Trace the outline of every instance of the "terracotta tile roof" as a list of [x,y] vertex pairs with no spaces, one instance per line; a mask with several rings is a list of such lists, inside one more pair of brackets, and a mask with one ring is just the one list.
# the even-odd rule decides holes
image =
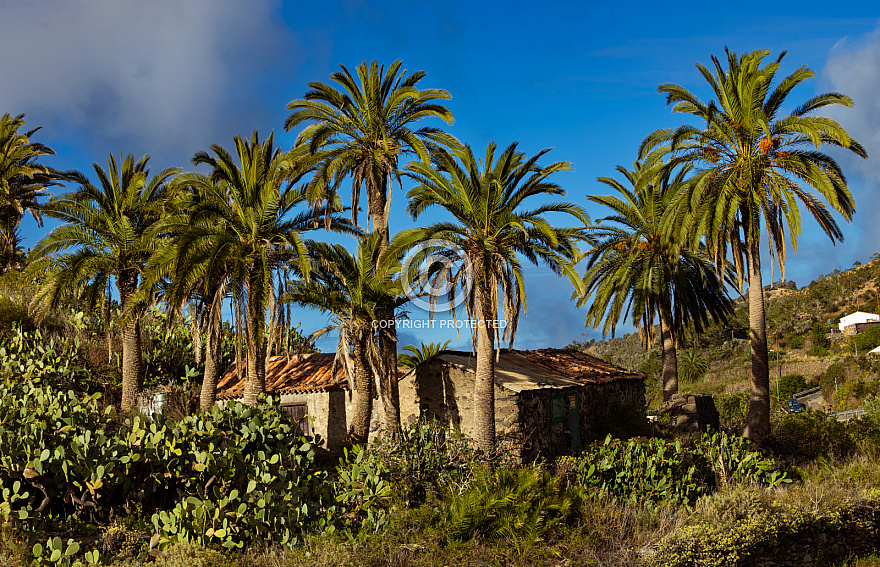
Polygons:
[[518,354],[538,364],[548,367],[570,379],[584,383],[608,382],[620,380],[642,380],[646,378],[643,374],[632,372],[579,351],[571,349],[542,349],[533,351],[519,351]]
[[[532,351],[502,350],[495,368],[495,380],[498,385],[517,392],[545,388],[567,388],[581,384],[606,383],[624,380],[644,380],[644,375],[631,372],[576,350],[556,349],[544,349]],[[440,360],[471,372],[476,372],[476,358],[473,353],[461,351],[445,351],[435,356]]]
[[[337,365],[335,376],[330,376],[335,353],[316,353],[286,357],[274,357],[266,362],[266,392],[275,394],[323,392],[350,388],[342,363]],[[228,399],[240,397],[244,394],[245,379],[233,363],[219,380],[217,398]]]

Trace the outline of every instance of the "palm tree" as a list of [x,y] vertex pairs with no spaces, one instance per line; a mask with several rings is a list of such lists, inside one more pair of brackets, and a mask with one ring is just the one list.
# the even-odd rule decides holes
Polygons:
[[222,304],[227,295],[230,274],[229,266],[213,262],[201,254],[202,249],[192,244],[196,237],[212,233],[220,229],[213,218],[203,218],[195,223],[192,214],[205,200],[225,195],[225,189],[219,188],[209,192],[203,189],[213,183],[205,176],[197,174],[187,174],[177,178],[187,190],[180,195],[179,214],[163,219],[163,231],[171,236],[163,242],[161,247],[153,253],[145,268],[144,280],[150,283],[144,289],[163,283],[162,301],[168,306],[172,317],[178,315],[186,304],[190,303],[193,322],[192,331],[196,356],[196,364],[200,364],[200,334],[204,326],[205,338],[205,367],[200,395],[200,409],[205,412],[214,404],[221,367],[222,321]]
[[596,243],[589,255],[588,268],[584,278],[584,293],[578,299],[579,306],[592,302],[587,312],[586,323],[602,329],[604,333],[613,332],[618,322],[627,316],[638,329],[643,343],[647,348],[654,342],[654,324],[659,320],[662,348],[662,378],[664,402],[678,391],[678,374],[676,344],[690,323],[698,333],[710,318],[724,320],[733,313],[733,306],[705,253],[663,228],[663,221],[675,192],[681,189],[689,168],[681,168],[671,180],[661,178],[660,172],[636,161],[633,171],[617,166],[629,186],[613,178],[600,177],[599,181],[613,188],[617,195],[589,196],[590,201],[611,209],[612,216],[601,219],[593,234]]
[[[543,263],[558,274],[566,273],[575,283],[579,282],[571,262],[579,254],[575,243],[584,236],[584,225],[589,221],[586,212],[575,204],[554,202],[537,204],[533,209],[523,209],[529,198],[565,194],[561,187],[547,180],[552,173],[571,170],[569,162],[558,162],[542,167],[537,162],[549,149],[528,158],[513,143],[496,158],[495,142],[489,144],[483,162],[479,161],[467,145],[452,152],[440,151],[431,164],[420,162],[410,165],[407,170],[417,184],[407,195],[410,200],[408,211],[415,219],[428,208],[435,206],[445,209],[455,220],[403,231],[388,249],[388,258],[394,258],[404,251],[421,244],[423,259],[433,255],[464,256],[468,261],[446,280],[457,286],[470,284],[466,305],[468,316],[474,321],[474,346],[477,352],[475,387],[475,416],[473,433],[480,448],[488,450],[495,446],[494,373],[499,302],[503,300],[503,313],[506,324],[503,337],[512,346],[515,337],[520,311],[526,307],[521,257],[534,264]],[[572,217],[581,226],[577,228],[553,227],[545,216],[549,213],[560,213]]]
[[[164,247],[152,256],[146,270],[151,282],[167,278],[163,299],[175,312],[188,302],[194,305],[193,317],[205,321],[206,346],[205,369],[200,396],[200,409],[207,410],[215,403],[216,389],[221,370],[222,322],[221,310],[230,288],[236,286],[232,279],[236,268],[236,262],[228,260],[244,249],[230,250],[227,239],[235,240],[240,232],[249,226],[245,223],[230,227],[228,220],[234,213],[226,209],[235,206],[226,184],[219,184],[209,176],[193,173],[181,176],[178,180],[190,190],[180,208],[180,214],[166,219],[164,227],[172,236]],[[324,212],[305,212],[285,221],[281,229],[296,235],[315,228]],[[353,230],[348,222],[333,215],[331,229],[341,232],[349,232]],[[282,268],[277,278],[284,281],[285,261],[297,260],[297,253],[285,260],[283,255],[275,250],[277,265]],[[292,191],[288,197],[287,211],[304,202],[301,191]],[[283,284],[270,285],[269,303],[283,293]],[[287,213],[279,210],[276,217],[264,219],[271,223],[277,221]],[[218,248],[228,251],[230,256],[214,254]],[[249,213],[239,200],[238,205],[245,216]],[[245,309],[241,305],[235,310],[240,313]],[[287,156],[294,161],[297,156]],[[197,324],[196,333],[202,326]]]
[[[386,362],[380,351],[378,339],[384,330],[386,313],[393,312],[407,301],[395,276],[400,266],[395,262],[383,262],[380,269],[376,267],[381,248],[381,233],[375,232],[369,235],[361,237],[356,255],[352,255],[343,246],[317,242],[308,242],[312,264],[309,280],[299,279],[292,282],[286,296],[287,300],[331,315],[334,321],[322,333],[334,329],[339,333],[337,359],[343,361],[357,396],[354,415],[350,429],[350,438],[356,443],[365,443],[368,439],[372,408],[374,375],[381,378],[391,374],[384,366]],[[385,426],[390,433],[398,424],[390,421],[386,413]],[[396,363],[393,369],[396,383]]]
[[382,233],[382,247],[387,246],[389,239],[388,215],[393,180],[401,181],[398,166],[400,154],[413,153],[426,162],[439,145],[453,146],[457,143],[454,137],[436,128],[426,127],[413,130],[412,125],[421,119],[435,117],[450,124],[454,121],[451,112],[444,106],[433,101],[451,99],[450,93],[441,89],[417,89],[416,85],[426,74],[423,70],[408,74],[398,59],[386,70],[375,61],[368,65],[365,61],[356,67],[357,80],[345,66],[330,76],[341,88],[318,82],[311,82],[304,98],[288,103],[288,110],[294,111],[285,120],[285,129],[289,130],[303,123],[311,123],[297,136],[297,145],[306,144],[311,153],[320,156],[320,164],[310,186],[310,198],[315,201],[333,202],[343,180],[350,176],[352,180],[352,218],[356,225],[362,186],[366,191],[369,218],[373,221],[374,230]]
[[44,309],[56,307],[69,294],[84,291],[87,302],[93,305],[102,299],[110,278],[115,279],[120,299],[121,311],[127,315],[122,330],[122,409],[128,409],[134,405],[142,381],[143,363],[141,348],[140,317],[146,305],[142,303],[135,305],[133,300],[143,269],[151,254],[158,247],[162,234],[160,220],[166,215],[170,189],[169,182],[178,170],[166,169],[151,177],[147,155],[136,161],[130,154],[118,162],[111,153],[106,171],[97,164],[92,164],[101,186],[96,188],[84,175],[78,174],[79,189],[52,199],[44,208],[44,213],[63,222],[39,242],[34,251],[35,263],[28,268],[31,275],[43,277],[45,282],[34,300]]
[[403,368],[412,369],[436,355],[444,351],[448,346],[451,341],[447,341],[444,343],[427,343],[422,342],[418,347],[414,345],[409,345],[403,349],[407,352],[398,355],[398,366]]
[[265,363],[266,355],[265,332],[267,307],[273,294],[273,276],[277,270],[289,269],[292,263],[308,274],[308,256],[300,232],[318,226],[318,215],[310,210],[288,219],[289,212],[306,203],[305,189],[292,186],[309,171],[310,163],[297,153],[282,154],[273,144],[273,135],[261,144],[256,130],[250,140],[235,136],[235,155],[216,144],[211,146],[212,155],[202,151],[194,155],[193,164],[208,164],[213,169],[208,176],[188,175],[182,181],[197,188],[201,198],[193,204],[185,223],[189,225],[181,234],[177,243],[177,275],[186,274],[187,287],[202,278],[202,290],[212,307],[222,294],[216,285],[225,281],[232,296],[239,323],[243,320],[246,329],[247,379],[243,401],[252,405],[265,390]]
[[38,199],[48,196],[47,188],[58,184],[67,176],[37,162],[42,156],[55,155],[54,151],[42,144],[30,142],[30,138],[41,128],[37,128],[21,134],[18,130],[24,126],[24,114],[13,117],[5,113],[0,120],[0,273],[4,273],[17,263],[20,253],[18,249],[20,242],[18,229],[25,211],[29,211],[41,227],[42,223]]
[[[661,129],[649,135],[641,144],[640,155],[671,154],[670,165],[693,164],[693,188],[682,199],[682,206],[688,206],[696,222],[686,228],[704,236],[718,272],[723,271],[728,252],[732,255],[741,289],[748,280],[752,359],[750,408],[744,435],[759,440],[769,432],[769,370],[762,284],[760,250],[762,223],[766,226],[772,254],[779,261],[783,280],[787,229],[794,251],[801,228],[798,201],[805,207],[833,242],[844,237],[822,198],[849,222],[855,207],[842,170],[833,158],[817,150],[824,144],[845,148],[864,158],[867,153],[837,122],[816,112],[828,106],[853,106],[850,97],[834,92],[812,97],[785,116],[780,111],[793,88],[816,74],[804,65],[774,85],[776,75],[785,51],[773,62],[762,64],[769,51],[756,51],[739,56],[727,50],[727,69],[713,56],[714,70],[696,65],[718,99],[707,104],[681,86],[667,83],[658,87],[676,111],[700,118],[700,125],[684,125],[676,129]],[[815,190],[818,195],[804,189],[804,185]]]
[[[368,214],[373,223],[373,230],[382,234],[381,249],[387,247],[390,237],[388,221],[394,179],[400,184],[399,159],[401,154],[413,153],[426,162],[440,145],[453,146],[459,143],[451,135],[430,126],[413,130],[413,124],[425,118],[437,117],[451,125],[454,117],[446,107],[435,101],[450,99],[450,93],[441,89],[418,89],[417,85],[426,74],[423,70],[408,74],[398,59],[386,69],[375,61],[368,64],[364,60],[356,69],[356,79],[344,65],[330,77],[341,89],[324,83],[311,82],[304,98],[288,103],[288,110],[292,111],[285,121],[286,131],[304,122],[309,124],[298,136],[296,145],[307,145],[311,153],[321,160],[310,186],[309,195],[312,201],[335,202],[339,186],[347,176],[352,180],[352,220],[357,225],[361,188],[366,190]],[[397,338],[395,328],[392,324],[383,335],[381,349],[390,373],[395,367]],[[399,425],[399,403],[396,393],[386,392],[386,410]],[[381,382],[396,385],[395,375],[388,375]],[[394,314],[386,314],[385,320],[393,324]]]

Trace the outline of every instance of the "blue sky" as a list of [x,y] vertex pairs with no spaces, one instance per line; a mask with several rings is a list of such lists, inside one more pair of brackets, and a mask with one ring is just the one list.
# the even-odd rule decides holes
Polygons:
[[[738,53],[756,49],[787,50],[783,73],[807,64],[818,76],[795,90],[790,99],[796,105],[816,93],[832,90],[852,95],[857,107],[833,114],[869,151],[868,161],[840,154],[858,208],[854,222],[843,227],[846,243],[835,247],[806,219],[798,253],[788,255],[787,277],[800,285],[880,251],[877,191],[880,175],[880,7],[874,2],[821,3],[780,1],[760,4],[761,12],[725,13],[728,4],[631,2],[536,3],[516,1],[493,3],[448,1],[283,3],[267,0],[247,2],[0,1],[0,32],[6,47],[0,54],[0,112],[27,113],[28,126],[44,126],[35,139],[54,148],[59,155],[46,162],[61,169],[76,168],[91,175],[91,162],[106,163],[109,152],[153,155],[153,167],[188,166],[193,153],[215,143],[230,147],[232,136],[274,132],[280,145],[290,146],[296,134],[282,131],[288,101],[302,97],[310,81],[326,81],[341,63],[352,68],[365,59],[387,63],[400,58],[407,69],[428,72],[420,86],[444,88],[453,95],[448,105],[457,120],[448,130],[481,154],[492,139],[502,147],[516,140],[529,155],[552,146],[545,161],[573,161],[574,171],[556,176],[570,200],[586,205],[586,195],[606,192],[595,178],[613,174],[616,164],[631,165],[642,137],[657,128],[683,122],[670,113],[656,88],[671,81],[708,96],[694,63],[707,63],[727,46]],[[570,284],[537,267],[527,273],[528,311],[519,328],[516,347],[563,346],[583,334],[583,314],[569,300]],[[402,333],[402,343],[451,339],[454,346],[468,346],[469,336],[436,330],[428,333]],[[409,226],[399,190],[393,200],[392,231]],[[302,312],[303,328],[310,333],[326,321],[316,313]],[[25,221],[26,247],[35,244],[44,231]],[[318,343],[324,351],[335,347],[331,338]],[[423,313],[410,310],[412,319],[423,319]],[[594,219],[604,213],[591,208]]]

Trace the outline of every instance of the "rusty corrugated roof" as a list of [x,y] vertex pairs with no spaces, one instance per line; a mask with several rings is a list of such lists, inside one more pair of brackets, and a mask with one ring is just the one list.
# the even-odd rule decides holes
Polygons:
[[[343,363],[339,363],[333,376],[331,374],[335,353],[315,353],[285,357],[274,357],[266,362],[266,392],[275,394],[292,393],[307,393],[322,392],[349,388]],[[244,394],[245,379],[233,363],[219,380],[217,397],[221,399],[237,398]]]
[[[623,380],[644,380],[644,375],[631,372],[576,350],[560,349],[544,349],[532,351],[502,350],[495,366],[495,380],[498,385],[517,392],[545,388],[555,389],[595,383],[606,383]],[[471,352],[445,351],[435,356],[441,360],[471,372],[476,371],[476,356]]]

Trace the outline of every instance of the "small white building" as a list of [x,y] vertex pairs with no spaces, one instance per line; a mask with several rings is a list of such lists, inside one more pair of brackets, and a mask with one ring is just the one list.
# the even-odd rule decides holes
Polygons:
[[839,322],[839,330],[844,333],[849,334],[853,333],[847,333],[846,328],[849,327],[860,324],[871,323],[876,323],[880,322],[880,315],[872,313],[858,311],[856,312],[841,318]]

